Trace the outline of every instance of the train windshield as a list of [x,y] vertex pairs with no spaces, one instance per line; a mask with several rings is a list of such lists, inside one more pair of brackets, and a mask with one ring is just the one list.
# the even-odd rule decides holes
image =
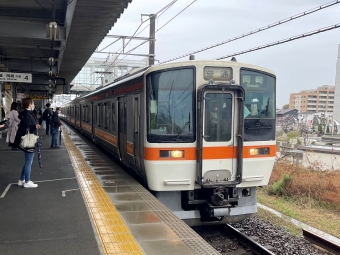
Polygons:
[[186,69],[181,69],[158,72],[152,73],[147,76],[146,99],[147,97],[147,136],[148,142],[153,143],[172,142],[176,143],[191,142],[195,141],[195,117],[194,68],[188,68]]
[[258,71],[241,69],[241,85],[245,91],[244,124],[245,129],[244,136],[244,141],[258,141],[275,140],[275,118],[276,114],[275,93],[275,76]]

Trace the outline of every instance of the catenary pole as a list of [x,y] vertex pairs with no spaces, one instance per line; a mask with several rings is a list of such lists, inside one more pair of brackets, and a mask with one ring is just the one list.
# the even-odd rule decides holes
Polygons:
[[149,50],[149,55],[150,53],[149,60],[149,66],[155,65],[154,64],[155,58],[154,53],[155,55],[155,23],[156,15],[154,14],[150,14],[150,33]]

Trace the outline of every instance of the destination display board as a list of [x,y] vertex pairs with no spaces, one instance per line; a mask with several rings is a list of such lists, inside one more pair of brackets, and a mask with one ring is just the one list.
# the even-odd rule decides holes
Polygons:
[[32,83],[32,74],[26,73],[20,73],[4,72],[0,72],[0,82],[10,82],[27,83]]
[[208,81],[210,80],[219,81],[230,81],[233,77],[232,68],[228,67],[220,67],[206,66],[203,71],[204,75],[204,79]]
[[246,88],[261,89],[265,89],[267,84],[266,83],[266,75],[265,75],[258,73],[253,73],[249,72],[245,74],[242,74],[241,77],[241,86],[245,87]]

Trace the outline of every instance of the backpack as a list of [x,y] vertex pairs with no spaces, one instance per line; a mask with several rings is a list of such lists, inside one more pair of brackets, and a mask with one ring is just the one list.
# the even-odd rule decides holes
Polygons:
[[44,113],[43,111],[42,119],[45,121],[49,119],[51,117],[48,109],[45,109]]

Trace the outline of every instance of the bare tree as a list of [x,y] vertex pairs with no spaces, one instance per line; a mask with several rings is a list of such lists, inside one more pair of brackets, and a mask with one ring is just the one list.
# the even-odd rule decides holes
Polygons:
[[303,143],[305,146],[310,144],[310,133],[311,133],[309,125],[305,122],[300,122],[297,127],[300,132],[301,136],[303,139]]
[[277,118],[277,125],[282,127],[282,130],[286,133],[287,133],[292,130],[293,130],[296,123],[296,119],[291,115],[286,115]]

